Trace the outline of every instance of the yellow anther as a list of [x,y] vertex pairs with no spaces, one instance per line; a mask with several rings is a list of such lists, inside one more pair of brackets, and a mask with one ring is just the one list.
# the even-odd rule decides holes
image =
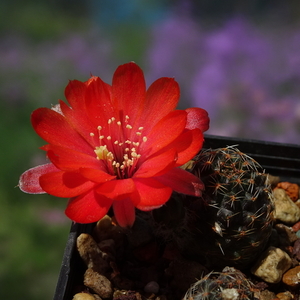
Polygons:
[[105,145],[103,146],[95,147],[97,148],[93,151],[96,153],[97,157],[98,160],[103,159],[103,160],[107,159],[108,152],[109,153],[113,154],[107,150],[107,146]]

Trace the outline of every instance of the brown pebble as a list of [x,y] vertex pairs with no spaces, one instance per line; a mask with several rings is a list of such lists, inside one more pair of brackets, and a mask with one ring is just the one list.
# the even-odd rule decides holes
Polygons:
[[299,188],[298,184],[296,184],[288,182],[279,182],[275,188],[281,188],[285,190],[287,194],[294,202],[298,200],[299,198]]
[[95,297],[92,295],[88,293],[82,292],[80,293],[78,293],[74,295],[72,300],[95,300]]
[[275,296],[279,299],[282,300],[290,300],[294,299],[294,296],[288,291],[285,292],[279,293]]
[[296,232],[299,230],[300,230],[300,221],[296,223],[292,226],[293,231]]
[[87,268],[91,268],[100,273],[101,274],[106,274],[106,272],[110,269],[109,266],[108,262],[104,259],[105,255],[99,248],[97,244],[91,235],[84,233],[83,233],[78,236],[77,241],[77,248],[80,255],[82,259],[85,263],[87,267]]
[[274,293],[268,290],[264,290],[260,292],[259,296],[259,300],[275,300],[277,299]]
[[293,257],[299,261],[300,261],[300,239],[296,240],[293,247],[292,256]]
[[275,225],[275,228],[279,236],[279,241],[282,246],[288,246],[297,240],[298,238],[296,235],[296,234],[292,228],[283,224],[280,223]]
[[300,286],[300,266],[297,266],[287,271],[283,276],[282,280],[287,286],[292,287],[296,287]]
[[84,275],[84,284],[85,286],[90,288],[101,297],[104,298],[109,298],[112,296],[113,292],[112,285],[110,281],[104,276],[96,272],[89,268],[90,269],[87,269]]

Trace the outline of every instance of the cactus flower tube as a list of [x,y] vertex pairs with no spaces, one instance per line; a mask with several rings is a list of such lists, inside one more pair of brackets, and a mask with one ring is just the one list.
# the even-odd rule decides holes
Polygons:
[[179,167],[194,157],[203,146],[203,132],[208,129],[209,119],[206,111],[200,108],[192,108],[185,110],[176,110],[179,97],[179,86],[173,78],[159,78],[147,90],[142,70],[134,63],[128,63],[118,67],[113,76],[112,85],[105,83],[98,77],[93,76],[86,82],[72,80],[66,87],[65,94],[68,104],[62,101],[53,108],[39,108],[32,113],[31,122],[37,134],[47,142],[41,149],[45,151],[50,162],[28,170],[21,175],[19,186],[23,192],[36,194],[45,193],[69,199],[65,213],[72,220],[79,223],[90,223],[100,220],[112,206],[116,221],[123,227],[132,226],[135,219],[135,208],[146,211],[160,207],[169,199],[173,190],[185,194],[199,196],[204,187],[202,181],[194,175]]

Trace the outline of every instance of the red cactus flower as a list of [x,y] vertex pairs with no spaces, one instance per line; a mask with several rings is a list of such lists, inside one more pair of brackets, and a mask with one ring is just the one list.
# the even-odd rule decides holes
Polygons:
[[135,208],[146,211],[160,207],[168,200],[173,190],[190,195],[200,195],[203,188],[202,182],[196,177],[179,167],[194,157],[202,147],[204,131],[208,129],[209,119],[206,111],[199,108],[184,110],[175,110],[179,97],[179,87],[175,80],[168,78],[159,78],[146,90],[143,72],[135,63],[129,63],[118,67],[114,74],[112,85],[106,84],[98,77],[91,77],[87,82],[70,81],[65,90],[65,95],[70,106],[61,100],[55,108],[39,108],[32,113],[31,121],[35,130],[48,144],[42,147],[51,163],[31,168],[21,175],[19,186],[22,191],[35,194],[46,193],[59,197],[70,198],[66,210],[66,216],[79,223],[88,223],[97,221],[103,217],[112,205],[116,221],[122,226],[131,226],[135,219]]

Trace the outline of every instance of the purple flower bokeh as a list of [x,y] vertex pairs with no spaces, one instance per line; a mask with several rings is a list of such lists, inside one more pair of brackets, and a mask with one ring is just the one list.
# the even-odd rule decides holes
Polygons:
[[[145,53],[140,54],[138,63],[143,66],[148,83],[162,76],[174,77],[181,86],[181,99],[179,107],[199,106],[205,108],[209,113],[211,120],[209,134],[213,134],[300,144],[300,29],[276,26],[261,23],[259,27],[241,16],[229,19],[221,26],[206,26],[191,16],[188,5],[176,6],[167,18],[150,26],[145,32]],[[29,102],[35,106],[53,104],[62,94],[67,79],[85,80],[90,74],[99,75],[109,83],[110,75],[118,64],[126,62],[117,57],[115,49],[121,45],[112,34],[111,36],[104,35],[100,28],[90,28],[85,32],[69,32],[60,37],[35,43],[21,36],[1,36],[0,52],[0,75],[1,85],[0,96],[3,102],[12,105]],[[136,58],[128,55],[130,61]],[[131,47],[135,47],[134,42]]]
[[116,67],[112,58],[112,47],[113,42],[102,36],[101,32],[92,30],[85,34],[73,32],[58,38],[35,43],[29,39],[16,35],[12,35],[1,38],[0,55],[2,58],[0,62],[0,74],[1,86],[0,97],[8,104],[35,103],[35,106],[40,105],[48,105],[53,102],[61,96],[67,81],[75,78],[85,80],[92,74],[96,74],[100,73],[108,76],[109,72]]
[[183,100],[182,106],[197,106],[205,108],[210,114],[211,122],[209,134],[230,136],[290,143],[300,143],[300,29],[280,29],[266,26],[259,28],[241,16],[230,19],[221,26],[204,30],[201,26],[186,15],[172,14],[169,19],[153,29],[153,45],[149,48],[148,57],[150,67],[150,74],[167,73],[167,68],[181,85]]

